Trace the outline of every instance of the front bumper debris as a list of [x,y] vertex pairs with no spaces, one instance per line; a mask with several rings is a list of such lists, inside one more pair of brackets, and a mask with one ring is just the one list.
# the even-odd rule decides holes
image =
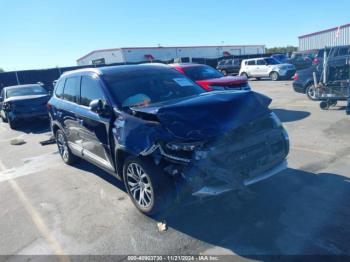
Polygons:
[[[199,190],[191,194],[194,196],[198,197],[202,197],[215,196],[236,189],[236,186],[232,186],[228,184],[224,185],[216,186],[205,186],[203,187]],[[273,176],[288,168],[288,165],[286,160],[283,162],[269,170],[268,170],[253,178],[247,179],[244,180],[243,183],[245,186],[249,186]]]

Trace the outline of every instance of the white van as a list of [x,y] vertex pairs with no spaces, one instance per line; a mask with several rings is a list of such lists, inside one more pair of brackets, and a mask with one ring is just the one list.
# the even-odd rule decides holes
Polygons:
[[274,81],[281,79],[290,79],[294,74],[296,70],[293,64],[281,63],[277,60],[271,57],[263,58],[248,59],[242,60],[239,75],[249,78],[253,77],[259,80],[261,78],[270,78]]

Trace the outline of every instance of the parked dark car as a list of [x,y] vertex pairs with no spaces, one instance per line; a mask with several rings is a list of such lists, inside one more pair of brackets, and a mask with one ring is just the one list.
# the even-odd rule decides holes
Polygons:
[[306,94],[309,99],[314,100],[318,100],[314,83],[313,74],[313,72],[315,72],[317,81],[320,81],[321,79],[323,67],[319,65],[315,65],[317,66],[313,66],[306,69],[300,70],[296,72],[293,78],[294,79],[293,84],[293,88],[295,92]]
[[52,127],[57,143],[59,152],[64,162],[71,165],[78,156],[91,162],[124,181],[128,193],[136,207],[142,212],[149,215],[160,211],[172,204],[183,195],[191,194],[198,197],[212,196],[255,183],[277,173],[287,167],[285,161],[289,148],[288,137],[278,118],[268,109],[271,99],[263,95],[250,91],[231,92],[227,91],[205,92],[202,88],[179,72],[165,65],[154,64],[103,67],[96,69],[85,69],[64,73],[59,80],[49,104]]
[[218,64],[216,68],[218,70],[225,76],[231,74],[238,75],[240,68],[241,61],[238,59],[224,59],[226,60],[221,60]]
[[1,90],[0,97],[0,114],[3,122],[8,122],[11,128],[16,128],[17,124],[22,120],[41,119],[48,119],[47,103],[50,98],[50,96],[45,88],[38,84],[32,84],[28,85],[24,85],[12,86],[6,87]]
[[220,72],[210,66],[201,64],[189,63],[182,63],[178,64],[171,64],[170,66],[174,68],[181,73],[182,73],[202,87],[205,91],[222,90],[249,90],[251,89],[248,83],[248,79],[246,77],[238,76],[225,76]]
[[271,56],[271,57],[277,60],[281,63],[287,63],[288,59],[288,56],[284,54],[274,54],[272,55]]
[[312,66],[313,61],[318,51],[319,50],[309,50],[307,51],[303,51],[293,52],[291,56],[286,62],[287,63],[293,64],[295,66],[296,70],[300,70],[305,69]]
[[321,65],[321,66],[323,65],[324,55],[325,49],[327,52],[327,57],[329,54],[330,49],[328,48],[324,49],[323,47],[323,49],[319,49],[316,54],[313,60],[312,64],[315,65]]

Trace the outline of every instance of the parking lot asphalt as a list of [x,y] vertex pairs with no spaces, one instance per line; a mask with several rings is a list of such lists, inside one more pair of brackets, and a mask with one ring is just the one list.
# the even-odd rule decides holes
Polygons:
[[[291,150],[288,158],[289,168],[275,176],[250,187],[248,192],[233,193],[208,201],[176,208],[164,216],[155,219],[147,217],[138,212],[129,199],[121,182],[85,161],[81,161],[73,166],[67,166],[62,162],[54,144],[42,146],[38,143],[49,138],[50,133],[46,123],[29,123],[17,131],[10,130],[7,124],[0,123],[0,255],[25,254],[91,254],[95,255],[162,254],[235,254],[248,259],[256,259],[261,255],[291,254],[295,255],[326,254],[335,255],[350,254],[350,131],[350,118],[345,115],[344,104],[327,111],[320,110],[318,103],[308,100],[305,95],[294,93],[290,81],[251,81],[252,89],[274,98],[271,107],[282,121],[290,136]],[[165,221],[169,229],[161,233],[157,227],[157,221]],[[25,140],[23,145],[10,145],[14,138]]]

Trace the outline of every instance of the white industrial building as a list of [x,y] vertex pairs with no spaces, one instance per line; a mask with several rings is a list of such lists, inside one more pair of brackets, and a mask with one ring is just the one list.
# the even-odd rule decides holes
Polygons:
[[342,45],[350,45],[350,24],[346,24],[341,26],[328,29],[312,33],[300,36],[299,37],[299,51],[311,50],[316,49],[321,49],[327,47],[337,46]]
[[187,46],[161,47],[131,47],[107,49],[95,50],[82,57],[77,60],[77,64],[80,66],[84,65],[99,64],[126,63],[151,62],[154,60],[165,61],[186,57],[195,58],[218,58],[223,56],[236,55],[263,54],[265,53],[265,45],[223,45],[219,46]]

